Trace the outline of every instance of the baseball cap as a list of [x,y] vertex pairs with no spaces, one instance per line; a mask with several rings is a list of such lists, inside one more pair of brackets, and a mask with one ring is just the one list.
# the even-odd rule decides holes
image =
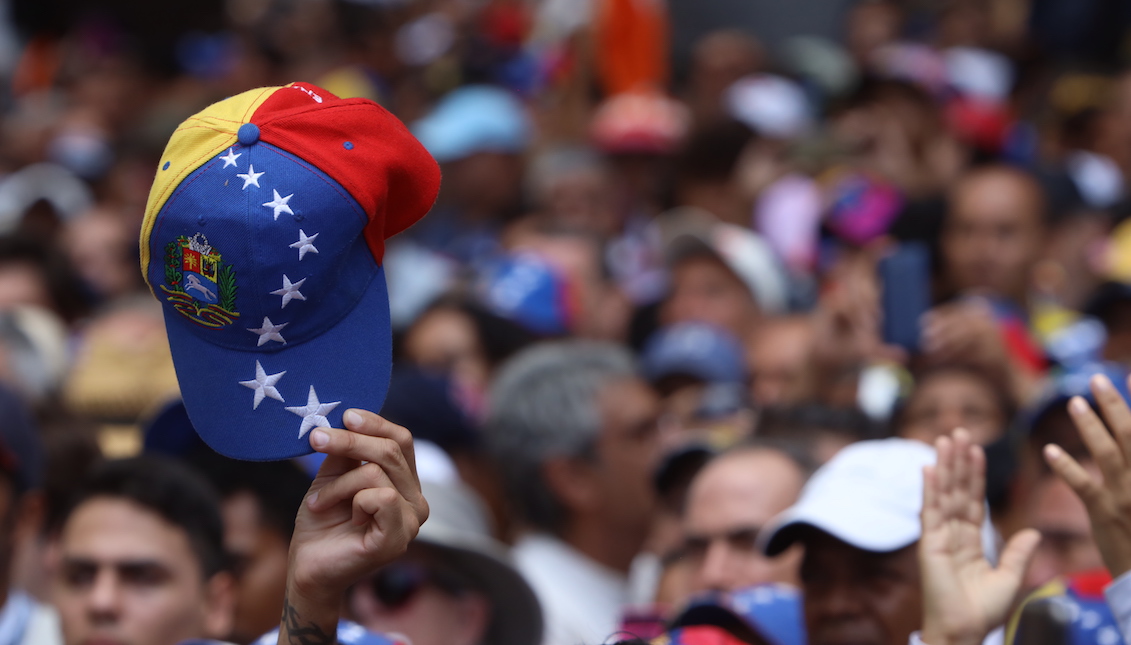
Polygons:
[[689,604],[672,622],[672,628],[681,628],[712,625],[720,628],[748,643],[765,643],[769,645],[801,645],[806,641],[800,590],[788,585],[772,583],[750,587],[727,593],[713,592],[694,598]]
[[446,95],[430,113],[413,124],[413,131],[430,153],[441,163],[456,161],[480,152],[521,153],[528,147],[533,135],[533,125],[523,105],[516,96],[504,89],[486,85],[473,85],[457,89]]
[[744,382],[746,377],[742,346],[732,335],[723,330],[705,323],[690,322],[671,325],[659,330],[647,341],[642,357],[642,368],[649,381],[656,382],[665,377],[678,374],[692,376],[707,383],[726,382]]
[[1032,429],[1057,407],[1063,408],[1069,400],[1076,396],[1082,397],[1094,408],[1098,408],[1090,387],[1090,380],[1097,375],[1106,376],[1125,401],[1131,404],[1131,391],[1128,386],[1128,370],[1120,364],[1108,361],[1094,361],[1056,375],[1038,395],[1036,402],[1029,411],[1027,418],[1027,427]]
[[527,330],[541,336],[554,336],[566,334],[577,319],[579,306],[576,288],[564,274],[538,255],[531,253],[521,252],[502,256],[485,268],[480,278],[478,286],[482,302],[492,313],[518,324]]
[[[935,450],[925,443],[901,438],[857,442],[845,448],[814,474],[804,488],[797,503],[773,519],[759,537],[759,545],[768,556],[775,556],[796,542],[799,528],[813,527],[861,550],[880,553],[896,551],[918,541],[921,533],[920,515],[922,500],[923,467],[935,463]],[[993,555],[994,535],[988,521],[983,527],[983,542],[987,554]]]
[[386,239],[410,226],[429,210],[438,194],[439,166],[402,123],[378,105],[366,99],[342,99],[306,82],[286,85],[252,90],[212,105],[179,125],[163,153],[147,206],[141,234],[141,264],[146,281],[161,304],[182,397],[193,425],[212,449],[232,458],[255,460],[283,459],[311,453],[306,435],[314,426],[341,426],[341,415],[347,408],[381,409],[391,370],[391,337],[388,299],[382,263]]
[[665,253],[668,266],[673,267],[688,258],[708,255],[722,262],[748,289],[760,308],[767,314],[784,313],[789,306],[789,288],[787,276],[778,258],[766,240],[754,232],[736,225],[720,222],[711,213],[690,207],[672,209],[658,217],[654,222],[665,245]]
[[674,153],[687,133],[691,119],[687,108],[677,101],[654,91],[632,91],[617,94],[608,98],[598,106],[590,126],[591,139],[597,148],[609,154],[643,154],[662,155]]
[[809,100],[801,86],[791,80],[776,75],[760,74],[740,79],[728,88],[724,95],[725,104],[731,116],[748,125],[757,132],[771,138],[790,139],[805,134],[813,125],[813,115]]

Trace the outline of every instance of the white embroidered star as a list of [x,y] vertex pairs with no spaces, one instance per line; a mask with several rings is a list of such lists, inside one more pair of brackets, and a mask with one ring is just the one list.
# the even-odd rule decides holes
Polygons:
[[288,277],[284,273],[283,278],[283,285],[281,289],[270,292],[271,295],[277,295],[282,297],[282,301],[281,308],[284,308],[293,299],[306,301],[305,296],[299,291],[306,279],[304,278],[295,283],[291,283]]
[[254,379],[245,381],[240,381],[239,384],[254,390],[253,410],[255,410],[265,397],[271,398],[284,403],[284,399],[274,386],[287,371],[269,375],[268,376],[258,360],[256,362],[256,375]]
[[274,220],[276,221],[281,212],[293,215],[295,215],[288,204],[289,199],[294,195],[293,193],[285,197],[280,196],[277,190],[273,189],[273,200],[262,205],[273,209]]
[[307,252],[319,253],[318,249],[313,245],[313,241],[318,237],[318,233],[308,237],[301,228],[300,231],[300,237],[298,241],[288,246],[299,250],[299,260],[301,261]]
[[229,148],[228,154],[218,157],[225,162],[223,168],[231,166],[237,166],[236,160],[243,154],[241,153],[234,153],[234,148]]
[[248,173],[237,173],[236,176],[244,180],[244,184],[242,188],[246,190],[250,184],[258,188],[260,187],[259,178],[266,173],[264,172],[255,173],[253,164],[249,164],[249,168]]
[[312,384],[309,391],[307,404],[303,406],[286,407],[285,409],[303,418],[298,437],[303,438],[313,427],[331,427],[326,415],[339,405],[342,401],[326,403],[320,402]]
[[262,328],[246,328],[250,331],[259,335],[257,346],[261,346],[270,341],[276,341],[286,345],[286,342],[279,332],[290,323],[284,323],[277,325],[273,324],[268,317],[264,316]]

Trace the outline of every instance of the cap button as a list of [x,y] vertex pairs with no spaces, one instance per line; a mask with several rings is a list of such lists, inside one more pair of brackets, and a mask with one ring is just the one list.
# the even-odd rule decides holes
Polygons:
[[255,143],[259,140],[260,132],[259,128],[255,124],[249,123],[241,125],[237,133],[239,143],[244,146],[249,146]]

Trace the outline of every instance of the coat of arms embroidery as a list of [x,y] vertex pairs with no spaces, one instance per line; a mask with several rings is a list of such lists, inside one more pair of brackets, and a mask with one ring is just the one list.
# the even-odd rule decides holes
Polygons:
[[160,287],[167,295],[166,300],[180,313],[195,323],[208,328],[220,328],[233,323],[239,316],[235,304],[237,288],[235,271],[231,265],[223,263],[221,254],[211,247],[203,234],[198,232],[191,237],[181,236],[165,245],[165,284]]

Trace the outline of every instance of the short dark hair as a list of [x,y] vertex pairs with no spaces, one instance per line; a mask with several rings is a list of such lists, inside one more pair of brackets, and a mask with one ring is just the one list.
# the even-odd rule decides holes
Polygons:
[[94,468],[76,489],[59,520],[59,531],[63,528],[78,507],[92,499],[105,497],[123,499],[151,511],[186,533],[192,548],[198,558],[205,580],[229,568],[229,562],[223,547],[223,528],[218,496],[212,487],[197,473],[185,465],[169,458],[147,455],[139,457],[105,462]]

